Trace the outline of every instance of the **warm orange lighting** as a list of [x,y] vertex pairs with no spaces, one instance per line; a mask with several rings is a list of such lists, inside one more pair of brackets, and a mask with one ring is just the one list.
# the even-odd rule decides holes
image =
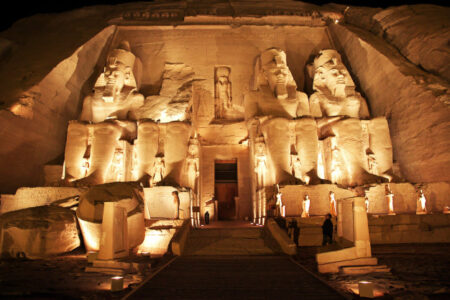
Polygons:
[[167,252],[170,242],[172,238],[175,233],[175,229],[159,230],[155,230],[147,229],[145,234],[145,238],[143,243],[138,247],[138,251],[141,255],[145,255],[144,253],[155,255],[163,255]]
[[121,276],[116,276],[111,278],[111,291],[115,292],[118,291],[122,291],[123,289],[123,277]]

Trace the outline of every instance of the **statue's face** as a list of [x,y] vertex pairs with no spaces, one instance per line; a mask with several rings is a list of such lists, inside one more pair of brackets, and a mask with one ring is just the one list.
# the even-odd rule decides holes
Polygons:
[[329,93],[334,96],[345,96],[345,90],[346,86],[352,85],[351,79],[347,70],[342,64],[341,64],[330,67],[328,66],[320,67],[317,69],[314,77],[314,82],[315,88],[320,90],[325,93]]
[[121,92],[123,88],[130,76],[131,68],[118,61],[116,57],[112,56],[109,57],[104,71],[104,75],[106,82],[105,90],[103,97],[106,101],[113,101],[112,99]]
[[126,73],[125,71],[126,67],[122,64],[115,61],[113,57],[111,57],[108,62],[106,67],[105,68],[105,77],[107,86],[114,85],[118,90],[122,89],[125,83]]
[[190,144],[188,150],[189,154],[195,156],[198,152],[198,145],[194,144]]
[[255,150],[256,154],[260,155],[264,155],[265,149],[265,144],[260,142],[259,142],[255,144]]
[[280,51],[271,50],[273,60],[263,66],[263,73],[264,77],[267,81],[270,88],[278,99],[286,99],[289,95],[288,89],[288,85],[296,86],[295,82],[291,73],[287,65],[284,53]]

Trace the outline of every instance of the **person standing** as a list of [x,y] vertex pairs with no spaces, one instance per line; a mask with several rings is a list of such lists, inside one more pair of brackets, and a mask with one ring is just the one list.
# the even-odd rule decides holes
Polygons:
[[324,246],[332,243],[333,228],[333,224],[331,220],[331,215],[329,212],[326,216],[326,218],[322,226],[323,236],[323,240],[322,245]]

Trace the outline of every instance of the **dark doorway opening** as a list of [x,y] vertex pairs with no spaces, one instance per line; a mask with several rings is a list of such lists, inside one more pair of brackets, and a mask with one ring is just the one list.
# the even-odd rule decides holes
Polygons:
[[235,199],[238,195],[237,168],[237,162],[236,158],[231,160],[215,160],[215,198],[218,202],[218,220],[232,220],[236,218],[236,206]]

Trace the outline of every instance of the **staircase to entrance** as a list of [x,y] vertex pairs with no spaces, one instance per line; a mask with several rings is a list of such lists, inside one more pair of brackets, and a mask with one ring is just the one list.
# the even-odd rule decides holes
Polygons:
[[272,255],[281,252],[280,248],[270,235],[263,227],[246,227],[242,228],[236,227],[225,228],[218,228],[192,229],[189,235],[183,255],[209,256],[207,255]]

